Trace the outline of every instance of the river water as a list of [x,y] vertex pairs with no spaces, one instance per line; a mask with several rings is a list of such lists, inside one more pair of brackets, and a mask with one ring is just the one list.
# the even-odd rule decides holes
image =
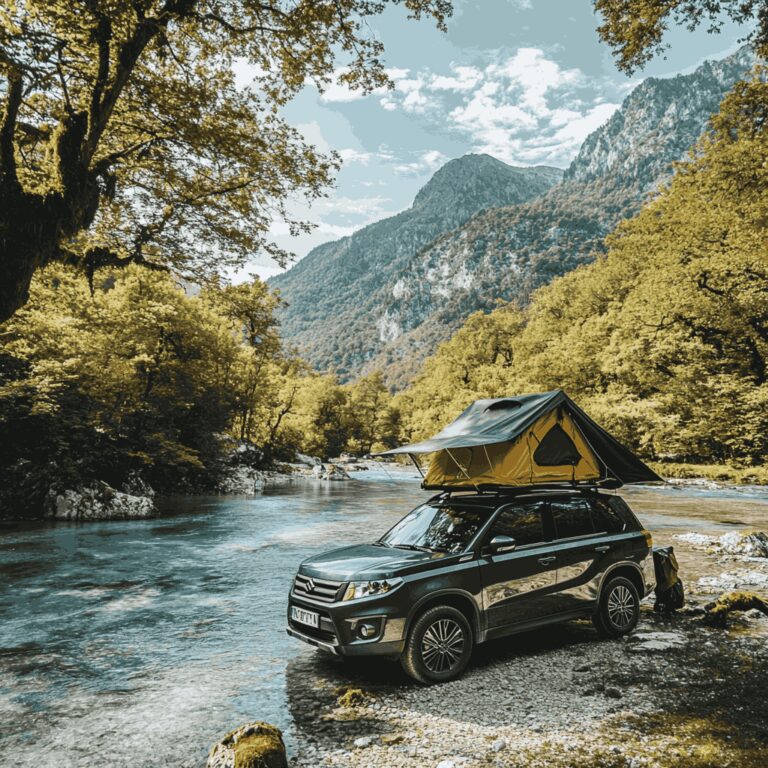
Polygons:
[[[165,501],[167,516],[147,521],[6,525],[0,529],[0,765],[41,768],[102,765],[138,768],[200,766],[211,743],[232,727],[258,718],[282,727],[290,750],[295,750],[291,709],[298,704],[286,695],[286,668],[299,656],[315,652],[284,634],[286,596],[298,563],[308,555],[346,543],[373,540],[426,496],[411,473],[376,470],[356,473],[349,483],[304,482],[269,490],[256,497],[184,497]],[[768,492],[764,489],[718,490],[665,487],[627,490],[626,498],[661,543],[680,531],[713,532],[768,527]],[[692,579],[706,570],[703,557],[688,553],[682,558],[685,577]]]

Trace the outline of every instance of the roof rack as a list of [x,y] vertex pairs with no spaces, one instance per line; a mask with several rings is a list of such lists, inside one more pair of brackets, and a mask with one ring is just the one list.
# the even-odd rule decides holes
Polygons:
[[597,481],[587,481],[540,483],[518,486],[481,485],[469,487],[443,486],[429,486],[422,483],[422,489],[427,490],[438,491],[442,494],[454,495],[458,494],[483,495],[506,495],[544,491],[597,491],[603,489],[614,489],[620,487],[621,483],[611,478]]

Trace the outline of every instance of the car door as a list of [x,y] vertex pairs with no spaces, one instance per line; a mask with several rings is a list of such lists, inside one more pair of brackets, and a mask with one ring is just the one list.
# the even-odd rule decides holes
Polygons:
[[[546,501],[531,501],[513,503],[502,508],[498,513],[485,537],[479,562],[487,629],[491,630],[513,624],[536,619],[554,612],[552,593],[556,586],[557,559],[550,540]],[[514,551],[492,554],[488,551],[488,543],[496,535],[511,536],[517,544]]]
[[558,610],[564,612],[587,609],[597,600],[600,577],[605,569],[611,547],[606,532],[596,530],[590,501],[581,495],[550,499],[550,510],[557,549],[557,574]]

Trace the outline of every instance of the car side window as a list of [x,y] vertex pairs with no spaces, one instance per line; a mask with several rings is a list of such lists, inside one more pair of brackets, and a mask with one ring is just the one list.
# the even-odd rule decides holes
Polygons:
[[590,513],[590,506],[586,499],[580,498],[571,498],[550,501],[550,508],[555,528],[555,534],[558,539],[563,539],[593,534],[594,530]]
[[494,522],[490,531],[490,538],[500,535],[513,537],[518,547],[545,541],[543,514],[545,503],[540,501],[505,507]]
[[622,532],[626,526],[624,522],[605,499],[599,497],[591,500],[591,509],[594,526],[596,532],[601,533],[606,532],[610,534]]

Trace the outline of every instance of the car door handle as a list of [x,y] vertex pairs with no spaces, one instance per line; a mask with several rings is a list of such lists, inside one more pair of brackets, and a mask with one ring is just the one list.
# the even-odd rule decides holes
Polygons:
[[549,556],[547,557],[543,557],[538,559],[538,562],[543,565],[547,565],[555,561],[556,560],[556,556]]
[[595,547],[595,551],[600,552],[605,552],[610,550],[612,548],[608,545],[603,545]]

